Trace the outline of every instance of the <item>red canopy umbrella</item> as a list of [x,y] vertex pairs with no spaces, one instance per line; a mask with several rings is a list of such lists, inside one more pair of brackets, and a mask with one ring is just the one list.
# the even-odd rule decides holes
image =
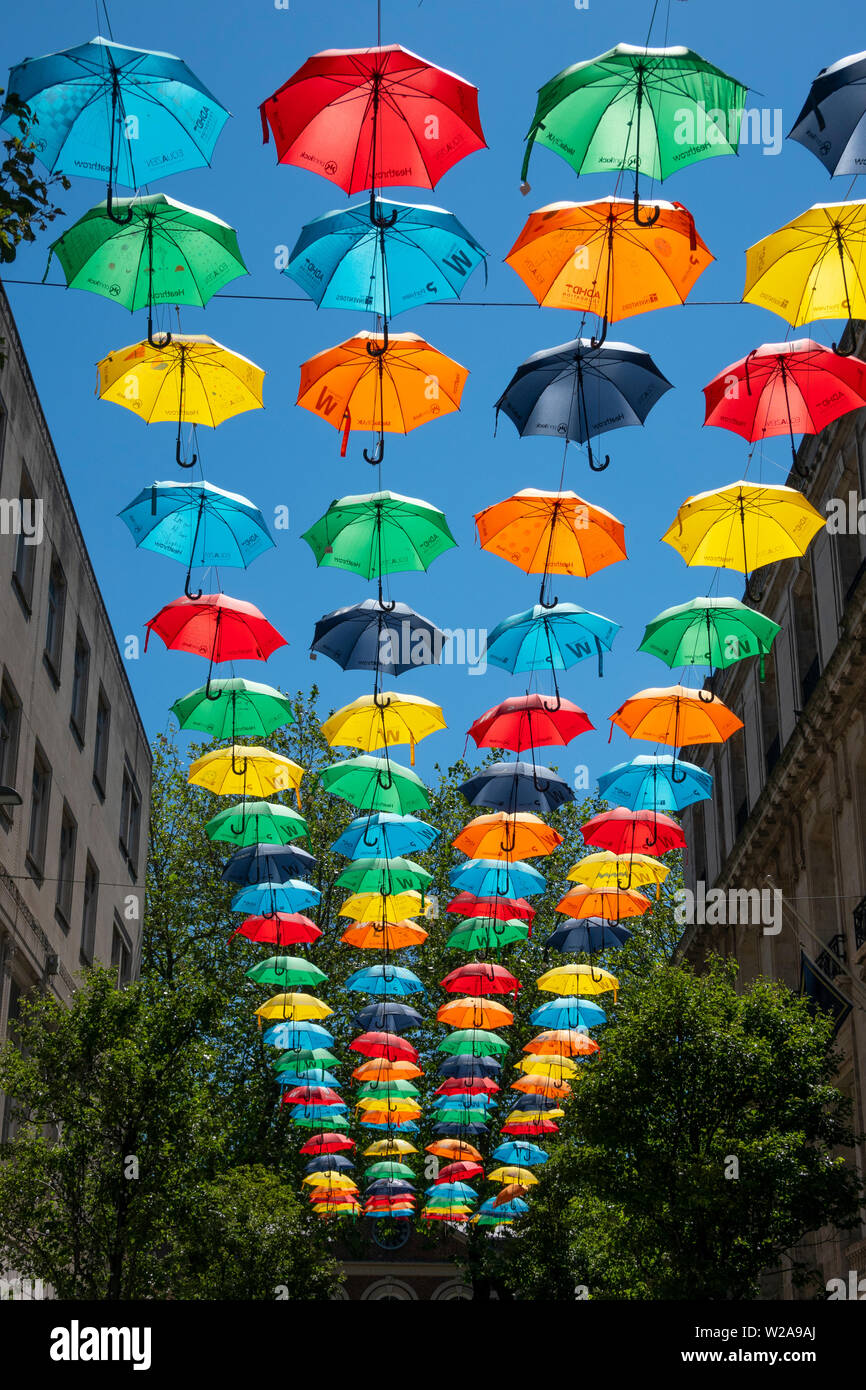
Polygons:
[[448,974],[440,983],[449,992],[478,996],[500,994],[517,993],[520,987],[519,981],[501,965],[487,962],[474,962],[459,967]]
[[343,1102],[339,1092],[328,1086],[308,1085],[299,1085],[290,1089],[283,1098],[285,1104],[306,1103],[331,1104]]
[[367,1057],[386,1058],[393,1060],[401,1059],[416,1062],[418,1057],[418,1052],[409,1042],[393,1033],[372,1031],[364,1033],[350,1043],[350,1049],[358,1052]]
[[499,748],[520,752],[528,748],[567,744],[579,735],[594,728],[585,712],[577,705],[561,697],[547,697],[536,693],[507,698],[474,721],[468,732],[478,747]]
[[303,943],[309,944],[315,941],[323,934],[311,919],[302,914],[277,912],[270,916],[251,916],[231,933],[230,939],[239,934],[256,943],[284,946]]
[[806,338],[780,343],[763,344],[727,368],[703,388],[706,402],[705,424],[728,429],[751,442],[767,437],[788,433],[796,468],[795,434],[816,434],[845,413],[866,405],[866,363],[855,356],[841,356],[814,340]]
[[442,1167],[439,1171],[438,1177],[434,1180],[436,1185],[458,1181],[470,1181],[477,1177],[483,1176],[484,1172],[483,1166],[480,1162],[465,1160],[459,1160]]
[[610,811],[599,813],[580,827],[586,845],[612,851],[616,854],[646,853],[655,856],[660,856],[674,849],[686,847],[686,838],[680,826],[668,815],[650,810],[633,811],[624,807],[616,807]]
[[453,1077],[445,1080],[436,1088],[434,1094],[439,1095],[466,1094],[478,1095],[479,1094],[492,1095],[500,1091],[500,1086],[489,1078],[479,1077],[474,1079]]
[[559,1127],[554,1121],[547,1119],[542,1119],[531,1121],[510,1121],[503,1125],[501,1132],[505,1134],[513,1135],[536,1136],[551,1133],[558,1132]]
[[457,75],[431,63],[397,44],[360,49],[331,49],[313,55],[260,106],[264,144],[273,132],[279,161],[315,171],[351,194],[371,188],[371,218],[375,215],[374,188],[395,185],[433,188],[452,165],[486,144],[480,122],[477,89]]
[[334,1132],[326,1132],[316,1135],[307,1140],[300,1148],[300,1153],[317,1156],[355,1148],[355,1141],[349,1138],[345,1134]]
[[446,906],[445,911],[465,916],[491,917],[500,920],[514,919],[531,923],[537,912],[524,898],[488,898],[478,897],[468,892],[464,891],[457,894]]
[[211,674],[214,664],[243,658],[266,661],[275,649],[287,643],[254,604],[232,598],[222,593],[201,595],[194,599],[183,596],[164,606],[146,625],[148,633],[145,643],[146,651],[151,632],[156,632],[169,648],[210,657],[206,691],[209,697]]

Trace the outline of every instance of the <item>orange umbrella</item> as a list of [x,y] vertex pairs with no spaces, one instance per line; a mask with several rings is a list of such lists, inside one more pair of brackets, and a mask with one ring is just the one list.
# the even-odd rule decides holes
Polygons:
[[585,1056],[592,1055],[600,1050],[599,1044],[585,1034],[574,1030],[546,1030],[523,1047],[523,1051],[534,1055]]
[[609,719],[631,737],[666,744],[677,748],[694,745],[725,742],[734,732],[743,727],[743,723],[721,700],[705,691],[675,685],[662,688],[647,688],[625,701]]
[[365,1062],[353,1070],[352,1075],[355,1079],[365,1082],[377,1082],[391,1080],[411,1080],[423,1074],[422,1069],[414,1063],[400,1060],[394,1061],[384,1057],[377,1057]]
[[556,1080],[552,1077],[533,1075],[520,1076],[510,1087],[524,1094],[540,1095],[546,1097],[567,1097],[571,1091],[571,1085],[566,1080]]
[[603,887],[599,888],[590,888],[585,885],[580,885],[568,891],[556,906],[556,911],[575,919],[599,917],[609,921],[617,921],[624,918],[641,916],[651,905],[649,899],[635,890]]
[[465,997],[450,1001],[440,1007],[437,1012],[437,1020],[459,1029],[491,1029],[507,1026],[513,1023],[514,1017],[512,1012],[495,1000],[481,998]]
[[527,1191],[527,1187],[519,1183],[512,1183],[504,1185],[492,1203],[494,1208],[506,1204],[514,1199],[523,1197]]
[[434,1155],[456,1161],[467,1159],[483,1162],[482,1155],[473,1145],[464,1140],[454,1139],[440,1139],[425,1147],[426,1151]]
[[340,938],[342,942],[361,949],[397,949],[421,944],[428,937],[428,932],[407,918],[393,924],[378,922],[361,922],[350,925]]
[[527,812],[512,814],[497,812],[479,816],[470,821],[452,842],[453,846],[472,858],[501,858],[513,861],[551,854],[562,841],[562,836],[537,816]]
[[516,565],[526,573],[563,574],[587,577],[608,566],[627,558],[623,524],[609,512],[586,502],[571,491],[552,492],[529,488],[483,510],[475,516],[481,547]]
[[652,205],[661,211],[651,227],[635,223],[633,201],[610,197],[582,203],[553,203],[531,214],[506,259],[542,306],[574,309],[595,314],[602,320],[601,333],[594,346],[605,339],[608,324],[639,313],[683,303],[700,275],[714,258],[696,231],[691,213],[681,205],[660,201]]
[[407,433],[414,428],[458,409],[469,371],[414,333],[388,334],[387,326],[383,335],[363,331],[340,344],[320,352],[302,364],[297,403],[344,432],[341,455],[345,455],[350,430],[375,430],[379,439],[372,458],[364,450],[367,461],[379,463],[384,452],[384,432]]

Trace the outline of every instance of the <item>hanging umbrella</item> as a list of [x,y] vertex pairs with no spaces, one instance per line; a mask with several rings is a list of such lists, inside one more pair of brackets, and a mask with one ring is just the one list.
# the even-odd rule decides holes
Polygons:
[[[292,1088],[283,1096],[283,1103],[289,1105],[298,1103],[341,1104],[342,1098],[339,1093],[332,1088],[325,1086],[304,1084]],[[324,1172],[337,1171],[333,1169],[317,1169],[312,1171],[321,1178]]]
[[439,831],[429,824],[411,815],[402,815],[398,813],[383,812],[365,815],[354,819],[332,845],[333,852],[353,859],[374,856],[390,858],[431,849],[440,835]]
[[563,1054],[552,1053],[541,1055],[531,1054],[520,1059],[516,1064],[518,1069],[526,1075],[534,1075],[560,1082],[566,1079],[572,1079],[578,1075],[578,1067],[571,1058]]
[[523,1051],[535,1055],[562,1055],[570,1057],[587,1057],[600,1051],[599,1044],[585,1034],[574,1030],[546,1030],[523,1046]]
[[350,570],[368,579],[381,576],[400,571],[426,571],[436,557],[456,544],[443,513],[426,502],[385,491],[349,496],[333,501],[325,514],[302,537],[313,550],[317,564]]
[[273,956],[253,966],[245,972],[248,978],[261,984],[306,985],[314,986],[328,979],[327,974],[311,962],[303,958],[287,956]]
[[357,893],[347,898],[339,910],[339,915],[354,917],[360,922],[387,922],[395,924],[408,917],[423,910],[423,895],[414,890],[410,889],[403,892],[385,895],[372,892]]
[[[534,1010],[530,1016],[530,1022],[538,1026],[574,1029],[580,1027],[594,1027],[602,1025],[606,1022],[606,1015],[600,1007],[587,999],[572,996],[553,999]],[[567,926],[556,930],[579,930],[577,926]]]
[[365,1156],[380,1156],[417,1153],[417,1149],[403,1138],[387,1138],[389,1139],[376,1141],[363,1151]]
[[688,665],[704,665],[724,669],[738,661],[754,655],[759,657],[760,679],[764,679],[765,659],[780,628],[774,621],[733,598],[700,597],[662,611],[647,625],[639,649],[657,656],[672,668]]
[[409,1165],[391,1160],[386,1160],[372,1165],[365,1171],[365,1178],[372,1178],[405,1177],[410,1179],[414,1177],[414,1171]]
[[510,814],[527,810],[549,812],[576,798],[574,789],[556,773],[546,767],[522,761],[490,763],[480,772],[460,785],[458,789],[471,805],[490,807],[505,810]]
[[866,107],[863,90],[866,73],[866,54],[861,52],[843,58],[821,70],[812,83],[808,96],[788,136],[810,150],[832,175],[856,175],[862,172],[863,157],[866,152]]
[[550,1077],[529,1074],[520,1076],[517,1081],[513,1082],[509,1089],[516,1091],[526,1099],[533,1098],[545,1098],[563,1101],[571,1095],[571,1084],[570,1080],[557,1081]]
[[[604,850],[584,857],[569,869],[567,876],[568,880],[585,884],[590,887],[610,886],[623,888],[655,886],[658,899],[660,886],[671,870],[657,859],[640,854],[619,855],[610,850]],[[641,806],[631,809],[654,809]]]
[[426,1152],[438,1157],[445,1158],[451,1161],[471,1161],[484,1162],[481,1153],[471,1144],[463,1140],[451,1138],[435,1141],[425,1147]]
[[[677,763],[668,755],[642,755],[627,762],[618,764],[598,777],[599,793],[609,801],[632,810],[651,810],[655,812],[679,812],[689,805],[712,796],[713,776],[694,764],[681,761]],[[681,778],[673,776],[677,768],[686,774]],[[628,886],[640,886],[633,883]]]
[[360,697],[334,714],[321,726],[323,735],[331,746],[352,746],[369,752],[395,744],[408,743],[410,747],[410,762],[414,765],[416,743],[428,735],[447,727],[440,706],[420,696],[402,695],[392,691],[382,691]]
[[152,316],[154,305],[188,305],[203,307],[224,285],[247,273],[233,228],[212,214],[188,206],[159,193],[114,201],[114,208],[122,213],[118,219],[104,202],[94,206],[51,244],[46,276],[54,254],[60,263],[68,287],[90,290],[132,311],[148,307],[148,343],[156,349],[173,341],[171,333],[161,333],[159,342],[154,340]]
[[575,575],[584,578],[627,558],[623,524],[609,512],[585,501],[572,491],[553,492],[527,488],[475,514],[475,521],[481,547],[511,562],[526,573],[543,575],[541,601],[544,597],[544,580],[550,575]]
[[466,1028],[454,1031],[438,1044],[437,1051],[452,1055],[470,1055],[475,1056],[494,1055],[498,1052],[508,1052],[509,1044],[495,1033],[479,1028]]
[[429,807],[429,797],[424,785],[413,771],[393,762],[387,757],[382,758],[369,755],[362,755],[327,767],[317,774],[324,789],[361,810],[389,811],[402,814]]
[[539,436],[586,443],[590,468],[599,473],[611,463],[607,454],[602,462],[594,460],[590,438],[614,429],[644,424],[649,411],[671,386],[648,354],[630,344],[606,342],[602,347],[593,347],[589,339],[580,338],[534,353],[520,365],[496,405],[496,419],[502,410],[513,423],[521,436]]
[[497,1147],[492,1154],[492,1158],[504,1164],[513,1164],[524,1167],[530,1167],[545,1164],[548,1160],[548,1154],[538,1146],[529,1143],[508,1142]]
[[[367,1006],[354,1016],[355,1021],[362,1030],[385,1031],[401,1034],[411,1028],[422,1026],[424,1021],[422,1016],[417,1010],[388,998]],[[410,1087],[411,1082],[396,1080],[389,1083],[372,1082],[368,1084],[378,1088],[379,1086]],[[413,1088],[406,1094],[415,1094]]]
[[215,487],[207,482],[191,483],[156,482],[144,489],[118,514],[128,527],[138,547],[173,558],[186,565],[185,596],[193,600],[202,597],[202,591],[190,592],[190,577],[193,566],[246,567],[258,556],[275,544],[260,510],[246,498]]
[[349,1043],[350,1049],[372,1058],[387,1058],[392,1061],[399,1060],[417,1062],[418,1054],[417,1050],[405,1040],[396,1035],[383,1031],[376,1031],[363,1034]]
[[585,885],[579,885],[567,892],[555,907],[555,911],[579,920],[586,919],[616,922],[623,918],[642,916],[651,906],[649,899],[632,889],[606,888],[590,888]]
[[542,746],[565,746],[582,733],[594,728],[585,712],[578,706],[567,700],[552,701],[536,693],[508,698],[490,709],[472,723],[468,732],[479,748],[504,748],[518,752]]
[[172,334],[169,344],[153,347],[147,340],[113,351],[97,364],[99,398],[129,409],[146,423],[177,421],[176,462],[180,467],[192,468],[198,460],[195,453],[189,463],[183,460],[181,450],[183,425],[214,427],[242,412],[262,408],[263,370],[247,359],[221,345],[207,335]]
[[287,1020],[297,1022],[312,1019],[321,1019],[332,1015],[334,1011],[322,1000],[312,995],[302,992],[295,991],[276,994],[255,1010],[259,1018]]
[[[234,678],[211,680],[209,694],[206,687],[200,687],[174,702],[171,708],[183,730],[193,729],[207,733],[217,739],[230,738],[233,743],[240,737],[267,737],[278,728],[296,723],[291,700],[274,687],[244,678]],[[267,812],[283,812],[286,808],[269,806]],[[285,811],[286,815],[296,816],[294,812]],[[230,812],[220,813],[229,816]]]
[[478,816],[468,823],[452,842],[453,847],[474,858],[501,857],[511,860],[545,856],[553,852],[562,841],[562,836],[538,817],[530,813],[521,813],[510,816],[502,811],[491,814]]
[[300,1153],[318,1155],[338,1152],[355,1148],[355,1142],[343,1134],[323,1133],[307,1140],[300,1148]]
[[452,213],[437,207],[375,199],[372,223],[368,203],[323,214],[304,225],[284,270],[319,307],[362,310],[388,318],[417,305],[459,298],[472,271],[485,260],[486,252]]
[[569,964],[558,966],[542,975],[536,982],[539,989],[556,994],[586,994],[591,995],[613,991],[615,1003],[618,986],[618,980],[611,974],[594,966],[579,964]]
[[263,1041],[273,1046],[299,1053],[305,1050],[332,1046],[334,1040],[333,1035],[326,1029],[315,1023],[297,1023],[290,1021],[282,1021],[263,1032]]
[[354,923],[344,931],[340,939],[345,944],[362,949],[377,949],[387,951],[422,945],[428,936],[428,931],[409,920],[405,919],[397,922],[379,921],[366,921]]
[[183,596],[164,606],[147,624],[146,650],[151,632],[156,632],[169,648],[208,657],[210,662],[205,690],[207,697],[211,699],[211,673],[214,664],[241,659],[267,660],[278,647],[286,645],[286,641],[253,604],[219,593],[213,593],[191,598]]
[[[39,160],[51,171],[62,165],[65,173],[107,181],[109,216],[115,184],[136,188],[156,172],[160,177],[209,165],[216,142],[229,113],[178,56],[137,49],[98,36],[87,43],[36,58],[26,58],[10,71],[8,90],[29,106],[31,120],[39,126]],[[14,117],[6,115],[0,124],[17,135]]]
[[295,846],[273,846],[265,844],[256,844],[237,850],[232,856],[222,871],[221,877],[223,881],[245,885],[264,881],[283,882],[310,874],[318,861],[308,850]]
[[[580,827],[585,844],[612,851],[616,854],[647,853],[658,855],[686,847],[686,838],[680,826],[671,817],[655,811],[633,811],[625,807],[615,807],[592,817]],[[586,889],[587,893],[631,894],[633,889]],[[642,901],[649,905],[648,901],[638,894]]]
[[533,144],[540,143],[565,158],[577,173],[608,172],[612,169],[635,170],[634,222],[646,227],[655,224],[657,215],[644,222],[639,215],[639,173],[661,181],[684,165],[722,154],[736,154],[747,88],[687,47],[652,48],[620,43],[600,56],[568,66],[539,90],[536,110],[528,135],[522,171],[522,191],[530,191],[526,181]]
[[467,892],[460,892],[446,906],[446,912],[471,917],[486,917],[504,921],[514,919],[531,924],[537,912],[525,899],[481,898]]
[[292,1071],[287,1069],[277,1071],[274,1077],[276,1084],[281,1087],[289,1087],[301,1085],[318,1085],[336,1088],[341,1084],[337,1077],[323,1068],[311,1068],[307,1071],[299,1070]]
[[684,303],[698,278],[714,258],[696,231],[693,215],[680,204],[660,201],[638,203],[637,210],[645,209],[654,222],[652,230],[636,223],[633,202],[613,196],[581,203],[563,202],[548,205],[532,213],[505,259],[541,305],[596,314],[601,321],[599,336],[589,341],[594,349],[604,342],[609,324],[631,315]]
[[603,650],[610,650],[620,624],[575,605],[556,601],[552,603],[539,602],[530,609],[511,615],[496,625],[487,636],[485,654],[487,661],[509,671],[549,671],[553,673],[555,694],[553,699],[532,695],[526,697],[529,702],[537,702],[538,710],[553,714],[563,708],[572,713],[580,708],[561,698],[556,678],[556,671],[570,668],[583,659],[597,655],[599,676],[603,676]]
[[404,967],[399,967],[389,963],[384,965],[369,966],[355,972],[346,979],[344,987],[351,991],[365,992],[369,994],[397,997],[425,991],[423,984],[414,972]]
[[[594,954],[600,951],[620,948],[631,938],[632,932],[623,927],[615,920],[606,920],[602,917],[587,919],[557,927],[544,942],[545,950],[554,949],[564,953],[583,953]],[[632,915],[624,912],[617,915]]]
[[448,1057],[438,1065],[437,1070],[439,1075],[449,1079],[461,1080],[463,1081],[494,1076],[501,1071],[502,1061],[490,1056],[462,1056],[458,1055]]
[[492,999],[484,999],[477,996],[468,996],[449,1001],[439,1008],[436,1015],[438,1021],[458,1029],[493,1029],[511,1025],[514,1021],[514,1014],[503,1005]]
[[305,1173],[332,1171],[337,1172],[349,1172],[354,1170],[354,1165],[351,1161],[339,1154],[326,1154],[319,1157],[312,1158],[305,1166]]
[[356,1067],[352,1074],[355,1079],[365,1082],[373,1081],[380,1082],[403,1079],[409,1080],[422,1075],[421,1069],[413,1063],[405,1060],[392,1060],[385,1058],[375,1057]]
[[518,941],[523,942],[528,939],[529,929],[525,924],[515,919],[501,919],[473,917],[466,920],[453,930],[445,943],[447,947],[466,951],[491,950],[499,950]]
[[434,1186],[455,1181],[469,1181],[484,1174],[483,1165],[476,1161],[460,1160],[446,1165],[439,1170],[439,1174],[435,1181]]
[[229,749],[215,748],[190,764],[188,779],[189,784],[201,786],[219,795],[249,794],[265,796],[290,788],[297,792],[305,770],[291,760],[264,747],[233,744]]
[[302,364],[297,403],[342,432],[341,457],[345,454],[351,430],[374,430],[379,435],[372,455],[364,449],[364,458],[373,465],[383,462],[385,432],[403,434],[459,409],[468,370],[413,332],[390,334],[386,318],[382,333],[364,332],[319,353]]
[[357,893],[373,892],[383,896],[388,896],[408,890],[424,890],[431,880],[431,874],[415,861],[398,856],[391,858],[372,858],[358,859],[340,873],[335,882],[336,886],[348,888]]
[[271,1062],[274,1071],[278,1073],[287,1071],[305,1075],[312,1075],[326,1068],[337,1069],[343,1064],[326,1047],[316,1045],[297,1049],[278,1057]]
[[219,812],[206,823],[204,828],[210,839],[219,842],[235,843],[244,847],[259,844],[286,844],[296,839],[309,837],[307,821],[293,809],[274,802],[260,801],[243,801]]
[[449,881],[456,890],[471,892],[480,897],[486,896],[514,898],[542,893],[546,886],[546,878],[529,865],[518,861],[514,862],[506,859],[473,859],[465,862],[449,872]]
[[248,885],[232,898],[231,910],[260,915],[271,915],[278,912],[295,913],[306,907],[318,905],[321,900],[321,891],[302,880],[290,879],[281,883],[264,882]]
[[449,993],[463,993],[475,996],[517,993],[520,985],[516,978],[502,966],[487,962],[475,962],[463,965],[450,972],[440,983]]
[[450,1077],[442,1081],[433,1093],[437,1096],[480,1096],[484,1095],[491,1097],[501,1090],[500,1085],[488,1077],[482,1076],[469,1076],[464,1078],[460,1077]]
[[398,676],[411,669],[440,662],[446,635],[431,622],[406,605],[395,600],[388,602],[365,598],[361,603],[338,609],[322,617],[316,624],[311,653],[326,655],[344,669],[373,670],[379,675]]
[[295,944],[310,944],[320,938],[322,933],[312,920],[300,914],[279,912],[266,916],[250,916],[232,932],[230,938],[239,935],[259,944],[269,944],[283,947]]
[[[611,725],[620,727],[628,736],[679,747],[724,742],[744,725],[716,695],[705,699],[706,692],[675,685],[667,688],[648,688],[627,699],[610,718]],[[688,774],[684,770],[681,776],[672,765],[669,775],[673,782],[684,782]],[[612,844],[602,848],[615,848]]]

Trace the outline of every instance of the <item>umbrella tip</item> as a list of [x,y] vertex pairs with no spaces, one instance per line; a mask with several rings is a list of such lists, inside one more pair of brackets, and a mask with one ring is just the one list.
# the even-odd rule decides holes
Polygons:
[[531,190],[531,186],[528,182],[524,180],[520,185],[520,191],[523,196],[525,196],[529,194]]

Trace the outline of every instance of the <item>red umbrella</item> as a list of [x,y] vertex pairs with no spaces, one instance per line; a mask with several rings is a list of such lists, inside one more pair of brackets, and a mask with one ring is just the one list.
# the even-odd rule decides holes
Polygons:
[[686,847],[686,838],[680,826],[670,816],[649,810],[633,811],[624,807],[617,807],[612,810],[598,814],[581,826],[581,833],[587,845],[612,851],[616,854],[647,853],[654,856],[660,856],[674,849]]
[[397,1035],[386,1032],[366,1032],[358,1037],[350,1044],[350,1048],[368,1057],[383,1057],[393,1060],[401,1059],[416,1062],[418,1057],[418,1052],[409,1042]]
[[298,1085],[289,1090],[283,1099],[283,1103],[288,1104],[303,1103],[307,1104],[312,1103],[324,1104],[335,1103],[339,1104],[342,1100],[341,1094],[329,1086],[318,1086]]
[[447,991],[453,993],[461,993],[477,997],[487,995],[517,993],[520,987],[519,981],[504,967],[494,963],[484,962],[474,962],[459,967],[451,972],[440,982]]
[[476,1095],[481,1094],[492,1095],[500,1091],[500,1086],[495,1082],[487,1078],[480,1077],[475,1079],[454,1077],[444,1080],[436,1089],[434,1094],[439,1095],[466,1094]]
[[[330,49],[314,55],[260,106],[264,144],[272,132],[280,162],[310,169],[336,183],[349,194],[391,185],[433,188],[452,165],[486,144],[480,122],[477,89],[454,73],[441,68],[396,44],[362,49]],[[376,210],[371,190],[371,218]]]
[[795,433],[816,434],[845,413],[866,405],[866,363],[855,356],[841,356],[814,340],[806,338],[782,343],[764,344],[727,368],[703,388],[706,401],[705,424],[726,428],[750,441],[788,433],[796,466]]
[[312,920],[300,913],[294,914],[283,912],[277,912],[271,916],[251,916],[231,933],[230,939],[239,934],[256,943],[284,946],[296,944],[309,944],[317,940],[323,933]]
[[169,648],[210,657],[206,691],[209,696],[211,673],[214,664],[242,658],[266,661],[275,649],[287,643],[254,604],[232,598],[219,592],[192,599],[182,596],[163,607],[146,625],[148,633],[145,643],[146,651],[151,632],[156,632]]
[[537,912],[524,898],[481,898],[465,891],[457,894],[446,906],[446,911],[464,916],[492,917],[498,920],[514,919],[531,923]]
[[536,1136],[551,1133],[558,1132],[559,1127],[554,1121],[547,1119],[542,1119],[531,1121],[518,1121],[508,1122],[502,1126],[501,1133],[513,1135]]
[[457,1181],[469,1181],[484,1174],[483,1165],[477,1162],[465,1160],[461,1160],[446,1165],[440,1169],[438,1176],[435,1180],[435,1184],[442,1184]]
[[355,1142],[342,1133],[332,1132],[325,1132],[316,1135],[307,1140],[300,1148],[300,1153],[317,1156],[355,1148]]
[[478,747],[503,748],[518,752],[531,748],[567,744],[579,735],[594,728],[585,712],[577,705],[563,698],[546,697],[536,693],[507,698],[475,720],[468,732]]

